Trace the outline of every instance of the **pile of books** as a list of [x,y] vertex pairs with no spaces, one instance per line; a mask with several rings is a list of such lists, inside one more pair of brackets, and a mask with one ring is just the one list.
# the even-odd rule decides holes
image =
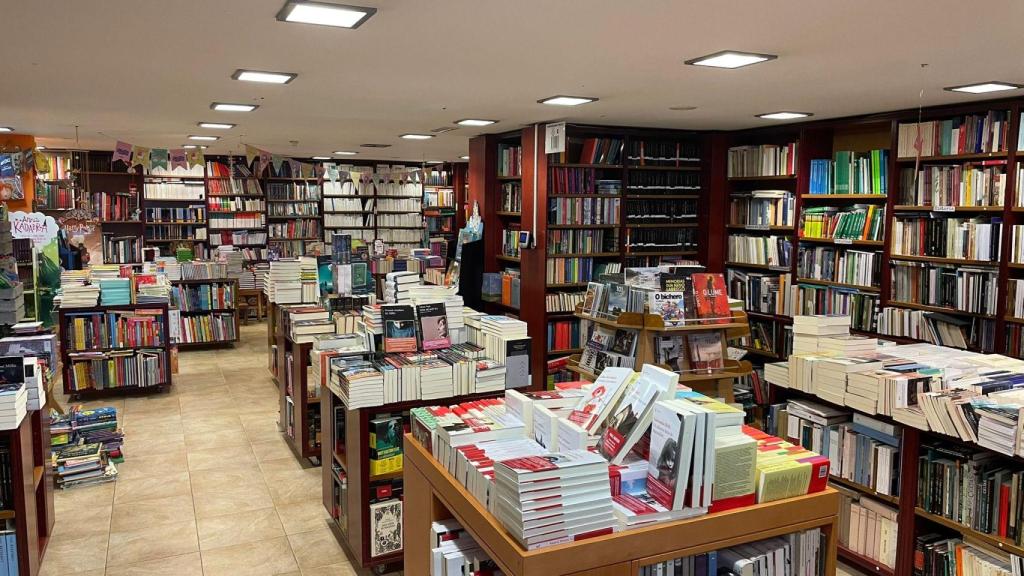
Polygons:
[[186,280],[195,280],[222,279],[228,277],[228,264],[221,262],[190,261],[180,263],[181,279]]
[[61,270],[61,292],[59,296],[61,308],[92,307],[96,306],[100,296],[100,287],[96,284],[91,284],[90,269],[82,270]]
[[308,257],[299,257],[299,265],[301,285],[301,302],[311,303],[319,301],[320,295],[317,263],[316,258]]
[[100,292],[100,304],[104,306],[110,306],[129,305],[132,301],[131,280],[128,278],[105,278],[99,280]]
[[113,481],[117,478],[117,467],[105,457],[102,443],[89,443],[87,444],[73,444],[61,449],[56,453],[55,460],[57,467],[56,474],[58,486],[65,489],[77,486],[91,485]]
[[309,343],[322,336],[334,334],[334,323],[326,309],[318,306],[291,306],[286,308],[288,316],[289,336],[294,343]]
[[420,277],[418,272],[388,272],[385,277],[385,280],[383,293],[384,301],[390,303],[407,303],[411,300],[409,291],[414,286],[418,286],[421,282]]
[[278,259],[270,262],[269,269],[265,276],[265,292],[269,302],[284,304],[302,303],[303,291],[301,277],[301,266],[298,259]]
[[840,485],[832,485],[840,493],[839,522],[839,543],[845,548],[875,561],[891,569],[895,567],[898,536],[898,510],[877,500],[862,495],[858,492],[847,489]]
[[330,382],[332,391],[339,395],[349,410],[367,407],[384,405],[384,376],[374,365],[371,361],[355,358],[337,357],[330,360],[331,369]]
[[472,574],[500,574],[499,567],[479,545],[457,520],[449,519],[431,523],[431,576],[460,576]]
[[9,357],[4,359],[4,364],[0,368],[5,376],[5,383],[0,384],[0,430],[12,430],[17,428],[27,413],[28,407],[28,392],[24,380],[24,366],[21,358]]
[[805,531],[794,533],[725,549],[655,563],[640,567],[640,576],[691,575],[737,575],[758,574],[764,576],[816,576],[823,573],[827,551],[823,547],[823,539],[819,527]]

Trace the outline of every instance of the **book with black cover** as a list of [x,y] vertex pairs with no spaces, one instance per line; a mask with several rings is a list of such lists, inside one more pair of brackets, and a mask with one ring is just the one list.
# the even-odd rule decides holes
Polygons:
[[505,389],[522,388],[530,386],[530,338],[523,338],[519,339],[506,341],[506,364]]
[[381,314],[384,330],[383,344],[385,352],[412,352],[417,351],[417,340],[414,309],[411,305],[381,305]]
[[447,348],[451,345],[448,328],[448,320],[444,303],[429,303],[416,306],[422,350],[431,350]]

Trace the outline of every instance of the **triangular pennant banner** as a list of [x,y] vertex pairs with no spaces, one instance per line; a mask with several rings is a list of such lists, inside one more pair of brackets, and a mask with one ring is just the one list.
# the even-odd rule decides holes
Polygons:
[[158,168],[169,169],[169,152],[167,149],[155,148],[150,153],[153,169]]
[[172,149],[170,152],[170,168],[172,171],[178,167],[188,169],[188,164],[186,150],[184,149]]
[[246,161],[247,165],[251,167],[252,163],[255,158],[259,156],[259,150],[252,146],[246,144],[245,147]]
[[198,166],[202,166],[205,162],[204,154],[202,150],[197,148],[197,149],[188,150],[186,154],[187,162],[189,167]]
[[282,176],[281,169],[285,160],[284,156],[276,155],[276,154],[271,156],[271,163],[273,167],[274,173],[277,176]]
[[294,159],[290,158],[286,160],[289,166],[290,177],[295,178],[300,177],[300,163]]
[[124,162],[126,166],[131,166],[131,158],[132,148],[131,144],[117,140],[111,162],[112,167],[115,162],[120,161]]
[[271,162],[271,154],[263,149],[258,151],[259,161],[258,174],[262,174],[263,172]]
[[145,147],[135,145],[132,148],[132,167],[139,165],[145,169],[149,169],[151,165],[150,162],[150,149]]

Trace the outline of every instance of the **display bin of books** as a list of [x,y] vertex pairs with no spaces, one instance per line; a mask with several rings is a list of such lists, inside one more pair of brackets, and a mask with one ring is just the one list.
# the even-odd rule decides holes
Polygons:
[[[750,335],[746,312],[733,309],[729,317],[688,320],[666,320],[662,314],[623,312],[614,317],[588,314],[578,307],[574,316],[595,324],[595,330],[583,353],[571,356],[568,369],[591,381],[595,380],[602,369],[600,343],[604,340],[617,342],[610,345],[613,350],[623,335],[634,335],[635,341],[625,352],[632,351],[630,365],[638,367],[647,364],[655,364],[680,373],[680,383],[701,391],[733,401],[732,380],[751,374],[752,367],[749,362],[727,358],[727,341]],[[594,354],[596,360],[587,357]]]
[[434,523],[456,520],[503,574],[536,576],[571,574],[615,575],[632,576],[652,573],[650,568],[678,558],[690,557],[767,539],[816,529],[820,531],[823,570],[819,571],[804,569],[783,573],[832,575],[836,573],[836,554],[838,493],[831,489],[807,495],[738,508],[685,520],[671,521],[533,550],[525,550],[502,524],[411,435],[405,435],[405,507],[404,512],[405,573],[414,576],[432,574],[431,534]]

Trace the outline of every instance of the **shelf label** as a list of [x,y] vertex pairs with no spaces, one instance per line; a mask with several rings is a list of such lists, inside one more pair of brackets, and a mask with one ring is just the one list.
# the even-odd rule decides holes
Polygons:
[[853,243],[853,239],[847,238],[834,238],[834,244],[841,245],[852,245]]
[[934,206],[932,210],[934,212],[955,212],[957,207],[953,206]]
[[759,231],[765,231],[770,230],[770,225],[766,224],[747,224],[744,228],[748,230]]

